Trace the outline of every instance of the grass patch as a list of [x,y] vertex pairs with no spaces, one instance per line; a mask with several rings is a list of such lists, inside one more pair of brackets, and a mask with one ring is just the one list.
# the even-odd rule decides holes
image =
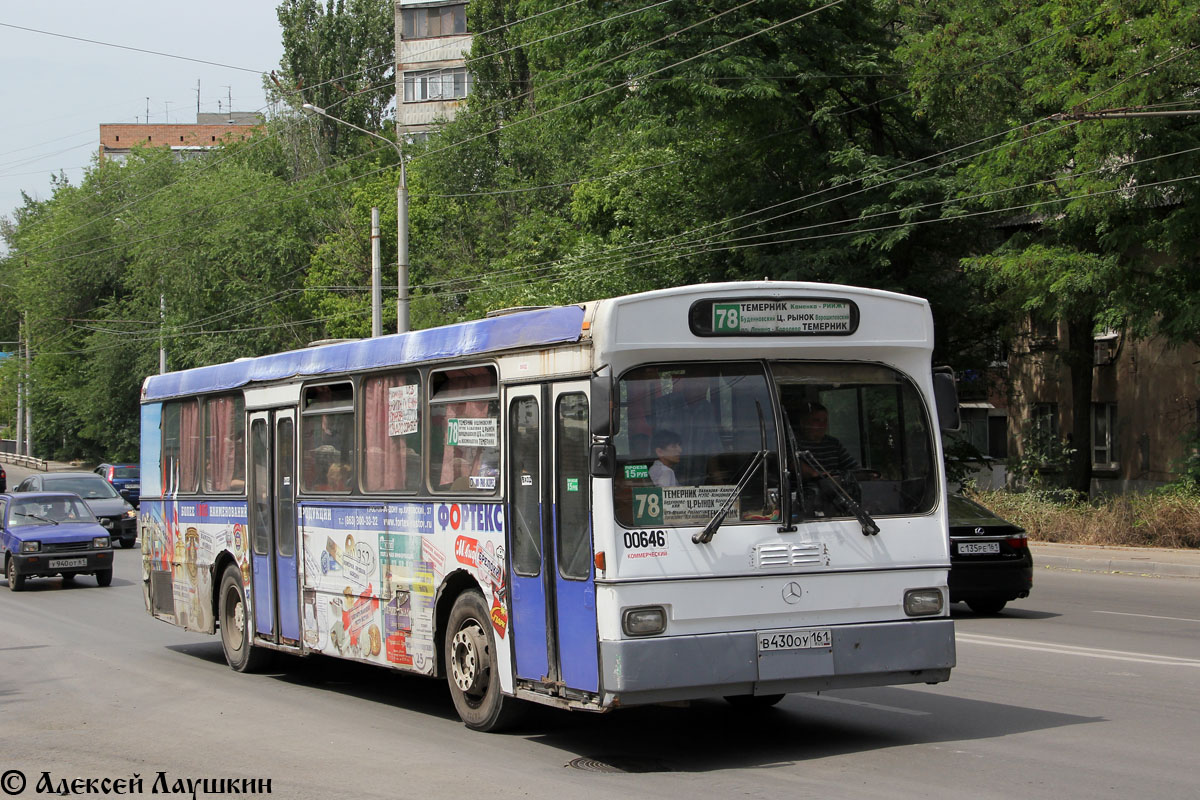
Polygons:
[[1177,548],[1200,548],[1200,492],[1193,488],[1169,487],[1156,492],[1090,500],[1065,500],[1054,495],[1036,491],[1010,492],[1001,490],[971,491],[968,495],[1002,517],[1025,528],[1032,541],[1093,545]]

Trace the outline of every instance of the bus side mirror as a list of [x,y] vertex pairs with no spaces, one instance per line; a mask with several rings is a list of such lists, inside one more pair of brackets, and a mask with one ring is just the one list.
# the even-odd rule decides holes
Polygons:
[[938,368],[933,374],[933,386],[939,424],[942,431],[958,431],[960,427],[959,407],[955,376],[949,368]]
[[591,432],[593,436],[602,437],[612,436],[612,382],[611,377],[604,375],[597,375],[592,377],[590,382],[591,422]]
[[610,479],[616,476],[616,454],[614,445],[610,442],[598,442],[591,445],[590,454],[590,473],[592,477],[597,478]]

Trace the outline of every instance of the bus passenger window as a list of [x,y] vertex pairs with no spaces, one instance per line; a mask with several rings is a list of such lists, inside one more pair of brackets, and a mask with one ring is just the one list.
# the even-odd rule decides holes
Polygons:
[[204,413],[204,488],[206,492],[240,492],[245,490],[245,474],[244,401],[240,395],[209,397],[205,402]]
[[193,493],[197,491],[200,466],[200,416],[198,403],[194,401],[165,403],[162,419],[163,469],[168,493]]
[[363,381],[363,489],[368,492],[403,491],[417,491],[421,481],[420,445],[422,436],[419,395],[419,375],[415,371],[371,377]]
[[428,461],[430,486],[437,491],[469,492],[479,494],[495,494],[499,484],[500,454],[498,385],[495,369],[491,365],[431,373],[430,379],[429,422],[430,431]]
[[302,413],[301,459],[302,466],[301,477],[303,491],[346,493],[354,487],[354,436],[353,389],[349,382],[336,384],[313,386],[305,389]]

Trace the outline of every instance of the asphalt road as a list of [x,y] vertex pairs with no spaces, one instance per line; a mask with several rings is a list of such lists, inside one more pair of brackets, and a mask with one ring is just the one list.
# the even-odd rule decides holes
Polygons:
[[0,577],[0,774],[0,791],[14,787],[21,772],[30,798],[45,771],[56,788],[62,779],[119,779],[139,775],[147,795],[162,771],[170,789],[178,779],[269,778],[273,795],[286,798],[573,797],[952,798],[1192,797],[1198,774],[1192,754],[1200,729],[1200,581],[1037,570],[1033,595],[990,619],[955,606],[959,664],[948,684],[789,696],[775,710],[746,716],[717,701],[588,716],[538,708],[521,730],[505,735],[476,734],[457,722],[445,684],[328,659],[285,659],[277,672],[242,676],[226,668],[216,637],[188,633],[149,618],[142,605],[138,550],[116,550],[116,580],[103,590],[87,576],[64,588],[59,579],[31,580],[25,593],[11,593]]

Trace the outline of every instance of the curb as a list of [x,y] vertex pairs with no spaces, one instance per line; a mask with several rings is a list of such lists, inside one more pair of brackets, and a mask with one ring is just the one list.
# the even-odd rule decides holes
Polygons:
[[1171,563],[1162,561],[1133,559],[1045,555],[1039,555],[1034,549],[1034,566],[1053,569],[1158,577],[1200,578],[1200,565]]

